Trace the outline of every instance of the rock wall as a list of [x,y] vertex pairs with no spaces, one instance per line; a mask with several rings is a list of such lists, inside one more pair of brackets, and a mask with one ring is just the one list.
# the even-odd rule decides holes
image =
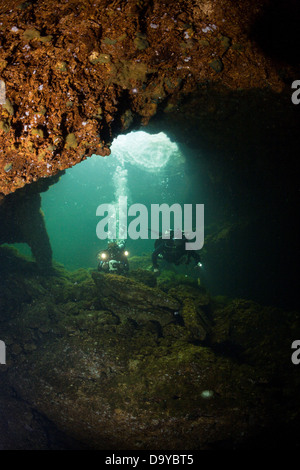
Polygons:
[[123,131],[145,124],[161,109],[175,113],[182,98],[196,89],[199,84],[212,83],[235,89],[263,88],[267,87],[277,92],[283,89],[284,83],[278,69],[251,38],[251,31],[257,21],[263,16],[264,8],[270,3],[266,0],[255,2],[245,1],[240,5],[230,0],[206,1],[180,1],[174,2],[146,1],[109,2],[104,0],[59,2],[48,0],[38,2],[10,0],[0,6],[0,80],[6,91],[6,101],[0,107],[0,193],[7,194],[44,176],[49,176],[75,164],[94,153],[105,156],[109,154],[109,146],[114,136]]
[[0,200],[0,245],[6,243],[10,244],[15,243],[27,243],[31,249],[33,255],[40,269],[51,269],[52,263],[52,251],[45,224],[44,215],[41,209],[41,199],[40,192],[46,191],[50,186],[58,181],[60,176],[56,175],[47,179],[43,179],[21,189],[15,193],[11,193],[7,197]]

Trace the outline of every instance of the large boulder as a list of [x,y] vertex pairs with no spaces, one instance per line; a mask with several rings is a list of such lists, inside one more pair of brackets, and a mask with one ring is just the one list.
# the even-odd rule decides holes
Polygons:
[[110,274],[105,274],[94,272],[92,276],[97,288],[97,292],[102,308],[108,309],[112,311],[122,318],[131,318],[138,322],[152,320],[157,321],[161,324],[164,325],[174,320],[174,313],[180,309],[180,303],[175,298],[156,288],[149,287],[132,279],[121,276]]

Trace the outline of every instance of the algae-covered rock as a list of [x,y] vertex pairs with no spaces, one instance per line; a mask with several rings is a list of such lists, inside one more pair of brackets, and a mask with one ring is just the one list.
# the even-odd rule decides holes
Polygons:
[[76,137],[74,133],[71,133],[67,135],[66,142],[66,148],[76,148],[78,144],[77,141]]
[[38,30],[34,29],[26,29],[23,34],[24,38],[28,39],[29,40],[36,39],[40,38],[40,32]]
[[139,34],[134,40],[134,44],[136,48],[136,49],[140,50],[144,50],[148,48],[149,46],[149,44],[146,38],[146,36]]
[[219,73],[223,71],[224,66],[222,60],[219,58],[217,58],[215,59],[209,63],[210,67],[216,72]]
[[[10,249],[1,249],[0,305],[1,337],[6,343],[8,352],[8,364],[5,370],[5,382],[8,396],[11,390],[30,407],[35,416],[44,416],[71,438],[94,449],[109,448],[153,449],[210,448],[222,441],[230,448],[238,443],[242,436],[249,438],[264,429],[268,431],[276,413],[278,423],[293,423],[298,401],[295,391],[300,378],[291,362],[288,368],[284,355],[286,338],[294,337],[299,329],[296,317],[243,300],[222,302],[219,298],[212,301],[205,290],[194,285],[177,285],[170,289],[171,295],[126,277],[96,273],[83,269],[70,273],[56,263],[52,276],[37,275],[36,267]],[[234,344],[244,344],[246,354],[238,357],[220,353],[222,344],[228,339]],[[215,323],[209,336],[199,314],[213,314]],[[184,322],[175,322],[172,310],[176,305]],[[288,403],[287,407],[278,387],[279,380]],[[0,426],[6,410],[2,410],[0,420]],[[27,434],[28,443],[36,441]],[[277,360],[274,368],[271,363],[272,357]]]
[[0,130],[1,130],[6,133],[8,133],[10,131],[11,127],[10,122],[7,120],[4,120],[0,121]]
[[150,287],[156,287],[157,283],[157,278],[154,273],[148,270],[142,269],[138,269],[134,270],[130,270],[129,277],[133,279]]
[[[0,59],[0,71],[4,70],[6,67],[8,63],[6,60],[2,59]],[[5,91],[5,82],[2,80],[0,80],[0,101],[2,101],[3,102],[1,98],[3,98],[2,91],[3,87]]]
[[6,97],[6,101],[4,105],[2,105],[4,109],[6,109],[8,113],[12,116],[14,115],[14,108],[12,102],[7,98]]
[[58,61],[55,66],[55,69],[58,71],[62,72],[66,72],[67,70],[67,66],[66,62],[62,61]]
[[42,129],[33,129],[32,131],[32,135],[42,138],[44,138],[44,133]]
[[93,51],[89,56],[89,60],[92,64],[103,63],[103,64],[108,63],[111,61],[111,56],[108,54],[98,53],[97,51]]
[[172,311],[179,309],[179,302],[159,289],[153,289],[146,286],[131,279],[116,275],[110,274],[95,273],[92,276],[100,294],[104,296],[109,295],[118,299],[122,302],[130,304],[134,301],[139,306],[137,307],[146,309],[153,307],[163,308]]
[[158,289],[149,287],[132,279],[121,276],[110,274],[105,274],[96,272],[91,275],[97,288],[97,295],[102,306],[116,313],[123,319],[129,317],[134,319],[135,321],[144,323],[150,320],[155,320],[164,325],[173,320],[173,313],[179,310],[180,304],[177,300]]
[[168,291],[169,289],[173,289],[172,293],[176,292],[177,286],[182,286],[183,290],[186,288],[183,286],[197,286],[197,280],[194,278],[192,278],[185,274],[179,274],[169,269],[164,269],[160,274],[157,281],[158,287],[164,291]]
[[243,361],[254,363],[261,365],[268,374],[280,369],[289,373],[291,363],[290,358],[290,337],[296,337],[300,328],[300,320],[299,316],[296,312],[284,313],[281,309],[273,307],[262,307],[258,304],[254,302],[241,299],[237,299],[225,305],[215,309],[214,316],[215,322],[212,331],[211,342],[222,348],[223,345],[231,346]]
[[175,287],[169,289],[168,293],[180,301],[183,305],[182,310],[180,311],[185,325],[189,332],[189,338],[192,340],[204,340],[210,332],[213,324],[211,300],[209,295],[203,288],[190,284],[180,284]]
[[185,299],[183,305],[181,313],[184,321],[184,323],[189,332],[190,339],[195,340],[201,340],[201,341],[205,340],[207,333],[207,329],[203,325],[204,321],[201,321],[201,316],[198,312],[196,307],[192,299]]
[[103,42],[103,44],[111,45],[115,45],[117,43],[117,39],[112,39],[107,37],[105,38],[104,38],[102,42]]
[[43,36],[38,39],[43,43],[48,43],[52,41],[53,37],[53,35],[46,35],[48,36]]
[[225,36],[221,36],[220,41],[223,51],[223,53],[227,52],[227,51],[230,47],[231,46],[231,42],[232,42],[230,38]]
[[13,166],[14,165],[10,162],[11,163],[7,163],[4,167],[4,171],[6,172],[9,172],[11,170]]

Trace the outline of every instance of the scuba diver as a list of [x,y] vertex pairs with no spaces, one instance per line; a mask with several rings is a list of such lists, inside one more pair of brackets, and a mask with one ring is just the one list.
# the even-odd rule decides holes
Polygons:
[[107,249],[103,251],[98,254],[97,258],[99,262],[98,266],[98,270],[106,273],[126,275],[129,270],[129,264],[127,258],[129,254],[127,250],[125,250],[125,240],[118,241],[110,242],[109,241]]
[[177,266],[185,261],[188,265],[192,257],[196,263],[195,268],[199,268],[203,265],[200,260],[200,255],[196,251],[192,250],[185,250],[185,243],[188,241],[183,232],[181,238],[175,236],[174,231],[170,229],[169,234],[169,238],[166,239],[162,238],[162,235],[155,241],[154,250],[152,254],[152,259],[153,271],[159,274],[158,259],[163,259],[168,262],[173,263]]

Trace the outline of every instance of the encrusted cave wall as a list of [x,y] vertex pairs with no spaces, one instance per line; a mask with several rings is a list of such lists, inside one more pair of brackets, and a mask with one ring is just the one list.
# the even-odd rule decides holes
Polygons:
[[[6,100],[0,107],[0,193],[4,196],[27,184],[71,166],[94,153],[104,156],[108,154],[111,141],[118,133],[147,123],[159,111],[171,113],[175,122],[183,100],[200,86],[204,88],[200,95],[208,119],[218,114],[210,94],[211,86],[222,94],[224,89],[241,90],[261,89],[280,94],[285,88],[289,77],[293,75],[295,64],[283,63],[280,56],[274,58],[269,52],[270,46],[260,37],[270,15],[270,2],[266,0],[236,2],[231,0],[205,1],[113,1],[98,0],[30,1],[8,0],[0,4],[0,79],[6,90]],[[291,16],[296,4],[291,0]],[[281,48],[283,39],[275,37]]]

